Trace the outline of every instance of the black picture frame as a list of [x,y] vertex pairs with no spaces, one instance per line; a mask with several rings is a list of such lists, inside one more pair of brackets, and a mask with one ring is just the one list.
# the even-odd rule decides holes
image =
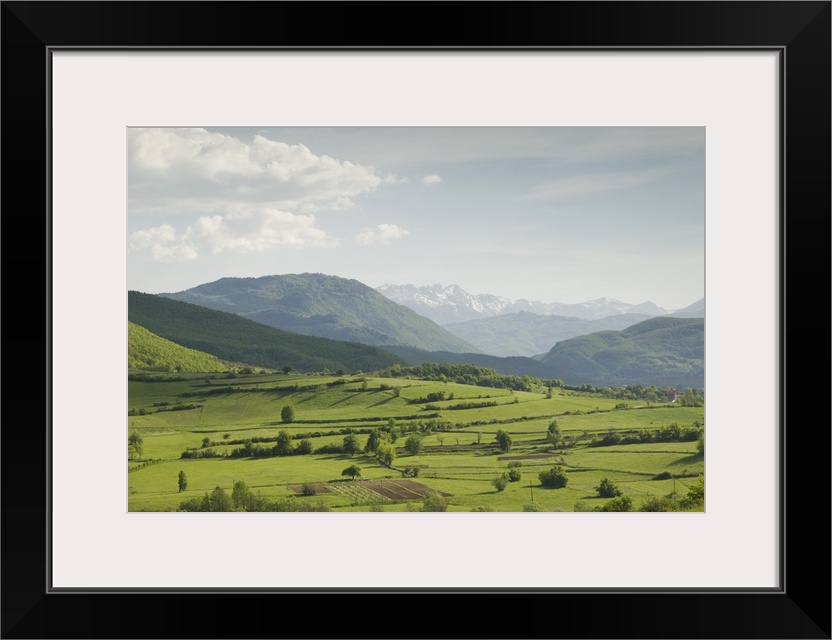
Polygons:
[[[329,637],[812,638],[830,638],[830,444],[828,379],[812,361],[826,364],[829,351],[830,196],[830,2],[747,2],[314,3],[288,2],[2,2],[2,194],[4,238],[3,273],[6,420],[2,434],[2,638]],[[216,48],[499,49],[556,48],[624,50],[700,49],[705,50],[777,50],[781,61],[781,299],[781,582],[778,590],[677,590],[673,593],[593,589],[564,592],[501,590],[313,590],[281,593],[210,590],[203,592],[52,592],[48,577],[51,387],[49,338],[51,325],[49,264],[50,192],[49,105],[50,51],[66,47],[108,50],[128,47],[205,50]],[[388,627],[386,611],[400,618],[400,624]]]

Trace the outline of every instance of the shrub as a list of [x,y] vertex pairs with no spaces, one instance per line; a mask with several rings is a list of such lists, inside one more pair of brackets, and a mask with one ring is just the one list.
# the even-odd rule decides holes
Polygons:
[[207,504],[207,493],[205,498],[192,498],[181,503],[180,504],[178,510],[188,512],[199,512],[208,511]]
[[566,487],[568,480],[565,470],[560,466],[556,466],[551,469],[539,473],[539,479],[541,484],[546,487],[557,488],[562,488]]
[[542,511],[541,507],[535,504],[527,504],[523,505],[523,511],[526,512],[538,512]]
[[632,498],[626,495],[622,495],[611,500],[600,509],[603,512],[627,512],[633,510],[633,505]]
[[303,483],[301,490],[302,495],[307,496],[312,496],[317,494],[317,486],[313,483]]
[[678,501],[668,495],[664,497],[651,497],[644,501],[639,511],[644,512],[667,512],[678,511],[679,507]]
[[323,445],[314,450],[314,454],[334,454],[349,453],[342,446],[335,444],[330,444],[326,445]]
[[423,511],[428,512],[445,512],[449,503],[449,499],[434,490],[425,495],[423,502]]
[[500,492],[504,490],[509,482],[509,477],[507,473],[503,473],[494,477],[491,482],[497,491]]
[[517,460],[513,461],[512,461],[507,464],[507,468],[511,469],[512,468],[518,468],[523,466],[521,461]]
[[294,450],[294,453],[298,455],[305,455],[313,453],[313,448],[311,440],[307,439],[302,439],[298,444]]
[[507,476],[510,482],[516,482],[520,480],[523,474],[516,468],[510,468],[507,473]]
[[281,418],[282,422],[286,423],[290,423],[294,421],[295,417],[295,412],[292,406],[286,404],[281,411]]
[[672,473],[668,471],[663,471],[652,478],[652,480],[663,480],[672,479],[673,477]]
[[471,512],[494,512],[494,509],[491,507],[483,506],[479,506],[471,509]]
[[599,496],[605,498],[610,498],[622,495],[621,491],[608,477],[604,477],[596,488],[596,490]]
[[577,501],[573,507],[574,512],[591,512],[595,510],[590,504],[583,500]]

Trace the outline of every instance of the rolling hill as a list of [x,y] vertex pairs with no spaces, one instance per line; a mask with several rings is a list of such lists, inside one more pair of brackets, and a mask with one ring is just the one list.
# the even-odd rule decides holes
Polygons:
[[621,331],[602,331],[558,342],[540,361],[553,369],[556,376],[571,384],[614,385],[654,384],[661,386],[704,388],[704,319],[660,317],[646,320]]
[[239,315],[268,326],[300,334],[373,345],[402,345],[431,350],[445,350],[453,352],[478,352],[477,348],[446,331],[434,322],[399,304],[392,301],[373,289],[357,281],[323,274],[304,273],[266,276],[255,278],[225,278],[180,292],[158,294],[165,297]]
[[199,373],[222,372],[227,371],[231,368],[215,356],[199,351],[187,348],[163,338],[132,322],[128,321],[128,367],[152,371],[186,373]]
[[128,320],[161,337],[188,348],[198,350],[225,360],[278,369],[288,365],[298,371],[344,370],[349,371],[372,371],[402,362],[399,358],[378,348],[365,345],[296,334],[272,328],[232,313],[223,312],[151,294],[128,291]]

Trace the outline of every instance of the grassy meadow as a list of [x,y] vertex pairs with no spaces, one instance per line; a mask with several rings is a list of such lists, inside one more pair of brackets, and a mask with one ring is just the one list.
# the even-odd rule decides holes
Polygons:
[[[673,495],[683,499],[705,471],[698,441],[689,436],[704,425],[704,407],[672,403],[622,402],[599,394],[546,388],[522,391],[403,377],[286,373],[166,374],[131,371],[128,394],[128,490],[129,511],[177,511],[186,500],[194,504],[219,487],[231,498],[236,483],[244,482],[250,495],[301,509],[340,511],[420,511],[434,498],[448,511],[591,511],[628,497],[631,510],[639,510],[652,499]],[[544,487],[538,474],[559,465],[568,478],[564,488]],[[601,497],[596,489],[605,477],[615,484],[619,497]],[[372,434],[389,441],[374,453],[364,451]],[[511,471],[514,477],[499,491],[492,480]],[[351,434],[359,450],[349,454],[342,450]],[[361,468],[355,479],[342,474],[352,464]],[[180,491],[180,472],[184,472],[187,487]],[[703,505],[687,505],[687,510],[703,511]],[[546,433],[554,421],[557,434]]]

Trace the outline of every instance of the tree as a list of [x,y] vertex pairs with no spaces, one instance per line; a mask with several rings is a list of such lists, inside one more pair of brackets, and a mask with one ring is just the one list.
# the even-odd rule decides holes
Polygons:
[[509,477],[507,473],[503,473],[494,477],[491,482],[492,484],[498,492],[502,492],[505,489],[509,482]]
[[511,436],[506,432],[501,429],[496,432],[495,439],[498,443],[500,447],[501,451],[506,452],[511,448],[512,442]]
[[561,442],[562,436],[556,420],[552,420],[547,429],[546,439],[550,442],[555,446],[556,446]]
[[599,496],[605,498],[610,498],[622,495],[621,491],[608,477],[604,477],[596,488],[596,490]]
[[343,452],[351,455],[359,452],[360,448],[356,436],[352,434],[349,434],[344,437],[343,442]]
[[294,369],[290,366],[287,365],[282,368],[284,374],[288,374],[292,372],[293,370]]
[[178,477],[178,487],[179,493],[187,489],[187,479],[184,470],[180,470]]
[[689,487],[687,495],[680,500],[680,506],[685,509],[696,509],[704,505],[704,476],[700,475],[695,483]]
[[220,486],[216,486],[215,488],[208,497],[208,511],[217,512],[232,511],[232,500]]
[[697,446],[697,451],[699,455],[703,455],[705,450],[705,440],[704,429],[700,434],[698,438],[696,448]]
[[211,443],[210,437],[204,437],[201,445],[203,449],[204,448],[208,447],[212,444]]
[[375,454],[379,445],[383,442],[390,442],[390,435],[376,429],[370,433],[364,449],[364,453]]
[[295,412],[293,407],[289,405],[285,405],[281,411],[281,418],[282,422],[286,423],[290,423],[294,421],[295,417]]
[[241,509],[245,507],[251,495],[251,492],[244,481],[239,481],[234,483],[232,493],[231,500],[235,509]]
[[435,491],[430,491],[425,496],[423,502],[423,511],[428,512],[446,512],[449,502],[448,498]]
[[136,456],[141,456],[143,452],[143,439],[139,433],[134,430],[129,437],[128,441],[129,445],[133,450]]
[[564,469],[560,466],[556,466],[551,469],[539,473],[539,479],[542,485],[546,487],[557,488],[565,488],[568,482],[568,478]]
[[377,447],[375,454],[377,459],[384,465],[390,467],[396,459],[396,454],[394,446],[388,442],[380,442]]
[[342,470],[341,475],[344,476],[350,476],[354,480],[356,476],[361,475],[362,470],[360,466],[354,464]]
[[276,443],[273,449],[273,453],[279,456],[290,455],[292,452],[291,436],[287,431],[281,430],[277,437]]
[[420,453],[422,446],[422,439],[418,435],[414,434],[408,437],[405,442],[405,448],[407,452],[413,455],[417,455]]
[[519,481],[522,477],[522,472],[517,468],[510,468],[507,473],[508,478],[510,482],[515,482]]

